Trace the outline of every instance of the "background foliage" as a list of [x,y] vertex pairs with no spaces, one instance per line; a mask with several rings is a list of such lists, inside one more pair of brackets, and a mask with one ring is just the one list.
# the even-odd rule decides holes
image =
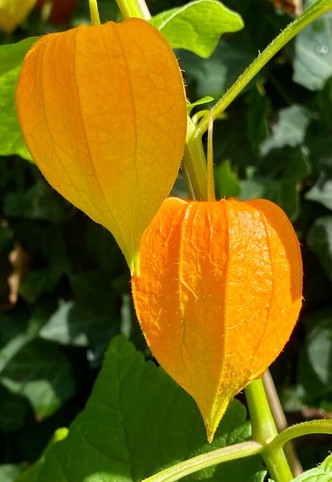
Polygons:
[[[123,369],[115,373],[109,387],[113,395],[119,380],[124,380],[119,403],[111,409],[130,420],[128,427],[131,443],[145,446],[146,455],[138,454],[143,460],[153,458],[153,444],[146,446],[144,431],[153,436],[153,427],[144,409],[147,403],[158,425],[158,435],[164,428],[165,458],[161,463],[166,464],[206,449],[202,424],[191,401],[158,369],[158,376],[152,363],[144,365],[143,358],[124,339],[129,339],[146,358],[150,357],[136,321],[131,302],[128,269],[111,235],[69,205],[48,187],[33,164],[26,160],[28,153],[14,142],[9,133],[14,122],[10,75],[15,75],[15,67],[0,62],[0,432],[0,481],[11,481],[27,466],[38,458],[56,429],[68,426],[86,405],[110,340],[121,333],[125,338],[116,338],[110,348],[109,360]],[[231,106],[214,127],[215,174],[218,197],[235,196],[245,199],[262,196],[273,200],[283,207],[294,223],[302,244],[304,263],[304,306],[300,321],[284,352],[271,368],[289,422],[321,416],[332,416],[332,214],[332,15],[328,14],[301,33],[296,39],[277,55]],[[176,52],[188,86],[188,93],[191,103],[204,96],[219,98],[248,64],[291,19],[291,15],[277,8],[268,0],[225,0],[224,4],[240,13],[245,23],[244,30],[223,36],[211,57],[205,59],[181,49]],[[9,44],[50,31],[60,30],[89,20],[87,1],[78,0],[71,11],[55,10],[50,19],[44,19],[37,7],[12,35],[0,34],[1,47],[0,56],[6,53]],[[250,431],[243,406],[234,401],[219,430],[215,446],[249,439]],[[330,438],[317,437],[300,442],[297,448],[305,469],[324,459],[331,445]],[[250,467],[243,465],[243,475],[236,474],[236,480],[264,480],[264,471],[258,460],[253,459]],[[130,469],[124,465],[119,472],[137,480],[157,469],[134,463]],[[99,2],[102,21],[120,18],[116,6],[108,0]],[[182,1],[150,0],[152,14],[186,3]],[[199,480],[229,480],[235,468],[201,474]],[[172,426],[172,398],[165,399],[164,383],[179,401],[174,418],[183,420],[182,426]],[[118,430],[115,422],[116,447],[124,453],[129,449]],[[81,431],[80,418],[76,420],[67,443],[75,443],[75,430]],[[174,192],[186,195],[181,173]],[[177,442],[174,452],[169,448],[177,430]],[[133,363],[136,367],[135,374],[126,379]],[[107,365],[110,372],[105,372],[108,380],[112,378],[112,365]],[[93,411],[93,397],[86,408]],[[132,419],[130,413],[140,414]]]

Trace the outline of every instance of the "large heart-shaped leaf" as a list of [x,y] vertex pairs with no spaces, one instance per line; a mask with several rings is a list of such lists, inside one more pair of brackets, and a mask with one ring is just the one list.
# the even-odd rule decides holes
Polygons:
[[[51,447],[39,463],[37,478],[35,468],[21,476],[23,482],[137,482],[161,469],[198,454],[246,440],[250,437],[250,423],[245,420],[245,408],[237,401],[232,402],[218,430],[212,446],[207,443],[203,424],[196,406],[192,399],[161,370],[151,362],[145,362],[143,356],[121,335],[114,339],[109,348],[101,371],[85,410],[76,419],[71,426],[67,438]],[[259,458],[252,457],[239,462],[229,463],[207,469],[198,474],[188,477],[191,481],[204,479],[211,482],[221,480],[229,482],[262,482],[265,471]]]

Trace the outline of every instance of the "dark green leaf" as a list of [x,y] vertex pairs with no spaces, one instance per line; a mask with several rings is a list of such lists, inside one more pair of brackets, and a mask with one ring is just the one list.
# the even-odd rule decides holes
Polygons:
[[239,49],[237,44],[233,45],[225,42],[221,40],[212,55],[207,59],[203,59],[187,51],[179,51],[180,64],[184,71],[184,75],[188,82],[195,85],[195,97],[191,95],[189,89],[189,98],[196,99],[211,96],[217,100],[248,65],[252,60],[253,57],[250,51],[245,45],[243,49]]
[[116,314],[114,308],[115,302],[114,295],[105,296],[105,291],[113,292],[108,278],[99,272],[93,271],[76,274],[70,277],[71,284],[74,294],[75,301],[71,300],[61,302],[58,308],[43,327],[40,332],[40,336],[45,339],[51,340],[65,345],[69,344],[79,346],[90,346],[94,347],[107,344],[108,340],[119,330],[119,315]]
[[218,198],[229,197],[239,197],[241,189],[236,173],[232,170],[230,162],[226,160],[224,161],[215,168],[215,184],[217,196]]
[[307,242],[309,247],[315,254],[319,259],[324,270],[328,278],[332,281],[332,216],[327,215],[323,217],[318,218],[311,226],[308,232],[307,237]]
[[263,198],[267,190],[270,194],[275,192],[277,188],[276,187],[276,182],[260,176],[253,176],[240,182],[241,188],[241,193],[240,198],[244,200],[248,200],[252,199]]
[[49,293],[54,291],[59,281],[61,274],[62,274],[60,270],[46,268],[44,269],[34,270],[26,274],[19,287],[19,295],[23,298],[30,303],[35,302],[42,293]]
[[258,156],[259,154],[259,146],[265,141],[269,134],[268,120],[270,112],[270,103],[268,98],[265,94],[263,86],[257,83],[257,88],[249,91],[247,98],[248,107],[246,116],[247,118],[247,135],[253,152]]
[[332,392],[332,312],[329,308],[325,310],[321,310],[306,317],[306,324],[308,331],[305,342],[301,350],[298,367],[299,377],[299,383],[304,391],[302,396],[307,403],[315,403],[321,397]]
[[17,355],[22,348],[36,338],[41,327],[44,321],[43,319],[37,316],[32,316],[28,321],[26,313],[19,310],[12,310],[11,315],[0,313],[0,373],[12,359],[13,357]]
[[[29,407],[28,402],[22,397],[17,396],[7,391],[4,387],[0,386],[0,431],[6,433],[11,433],[16,431],[22,428],[24,424]],[[3,480],[0,478],[1,482]]]
[[325,173],[322,172],[320,177],[317,181],[315,185],[304,195],[306,199],[318,202],[332,211],[332,180],[326,177]]
[[233,32],[243,28],[243,22],[240,16],[226,7],[218,1],[214,0],[197,0],[180,7],[165,11],[157,15],[151,19],[151,23],[161,31],[173,48],[182,48],[191,51],[204,58],[209,57],[215,49],[221,35],[226,32]]
[[57,411],[61,405],[75,393],[75,387],[69,363],[56,345],[52,343],[42,340],[35,340],[25,347],[15,356],[1,373],[0,378],[1,383],[11,392],[25,396],[30,402],[34,410],[36,417],[40,420],[51,415]]
[[261,152],[264,156],[273,149],[288,146],[295,146],[302,143],[304,139],[306,130],[310,120],[310,116],[308,111],[300,105],[294,105],[280,110],[277,122],[272,128],[272,135],[261,145]]
[[20,475],[14,482],[39,482],[39,474],[46,457],[47,457],[50,450],[55,444],[63,440],[67,437],[68,431],[66,428],[61,428],[56,431],[51,440],[47,445],[44,451],[42,456],[30,469],[23,472]]
[[66,205],[59,196],[52,191],[44,180],[40,179],[30,189],[17,191],[9,194],[5,197],[4,204],[4,214],[9,217],[16,218],[25,218],[39,220],[44,220],[56,223],[60,221],[64,216],[66,212]]
[[[85,410],[79,415],[71,426],[67,439],[53,447],[50,451],[40,472],[38,482],[99,481],[110,482],[119,481],[128,482],[139,481],[165,467],[205,451],[246,440],[250,437],[250,425],[245,420],[245,409],[237,400],[231,403],[228,410],[221,423],[212,446],[207,443],[203,422],[194,401],[162,371],[151,362],[145,362],[141,354],[135,351],[124,337],[118,337],[111,343],[102,369]],[[263,471],[259,458],[252,458],[244,463],[228,465],[223,468],[205,470],[199,477],[193,476],[185,480],[219,481],[224,469],[227,482],[255,482],[257,473]]]
[[[295,39],[295,56],[293,64],[294,70],[294,81],[311,90],[318,90],[322,88],[329,77],[332,76],[332,39],[331,35],[332,23],[332,12],[328,12],[303,30]],[[304,5],[306,9],[315,3],[315,0],[305,0]]]
[[298,186],[303,180],[307,176],[309,168],[306,156],[300,148],[295,148],[286,147],[278,149],[272,149],[267,156],[261,160],[260,173],[256,173],[254,169],[253,170],[247,169],[247,179],[240,182],[241,186],[241,199],[249,199],[263,197],[275,202],[283,208],[290,218],[297,219],[300,212],[300,195]]

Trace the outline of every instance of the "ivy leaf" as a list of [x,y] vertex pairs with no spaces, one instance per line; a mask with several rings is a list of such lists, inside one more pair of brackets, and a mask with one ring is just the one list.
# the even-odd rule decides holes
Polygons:
[[[0,431],[6,434],[12,433],[22,429],[26,421],[27,415],[30,407],[28,401],[23,397],[15,395],[10,392],[0,385]],[[1,482],[3,479],[1,476],[0,478]]]
[[218,198],[227,197],[239,197],[241,190],[239,180],[236,173],[232,168],[231,164],[229,160],[226,160],[221,163],[215,168],[215,178],[216,190]]
[[309,247],[316,255],[318,257],[325,272],[330,281],[332,281],[332,215],[327,215],[318,218],[311,226],[308,232],[307,237],[307,242]]
[[303,142],[305,135],[306,129],[309,124],[310,118],[308,111],[302,106],[295,104],[291,106],[280,110],[277,123],[272,128],[272,134],[261,146],[261,152],[264,156],[273,149],[282,147],[287,145],[293,147]]
[[14,99],[16,84],[22,62],[27,52],[37,39],[32,37],[15,44],[0,46],[0,155],[6,155],[17,154],[26,159],[31,160],[30,154],[24,143],[18,123],[16,115],[15,103]]
[[182,48],[191,51],[204,58],[208,58],[214,51],[222,34],[226,32],[234,32],[240,30],[244,25],[243,21],[240,15],[229,9],[219,2],[215,0],[197,0],[180,7],[165,11],[155,16],[151,19],[151,23],[161,31],[173,48]]
[[327,178],[324,172],[322,170],[320,177],[317,181],[315,185],[306,193],[304,197],[309,200],[318,202],[327,208],[332,210],[332,180]]
[[[108,279],[101,272],[90,271],[71,275],[70,280],[74,295],[75,302],[72,300],[60,302],[57,309],[42,328],[39,334],[42,338],[60,343],[65,345],[69,344],[77,346],[103,346],[106,340],[111,338],[118,330],[118,316],[114,309],[115,300],[113,295],[105,297],[104,292],[95,289],[96,286],[107,286]],[[109,284],[109,291],[112,292],[112,286]]]
[[58,410],[64,402],[70,398],[75,392],[75,388],[69,364],[57,345],[43,340],[37,339],[24,347],[11,361],[2,372],[0,378],[1,383],[10,391],[24,396],[29,400],[35,413],[36,418],[40,420],[50,416]]
[[301,389],[301,397],[304,403],[316,405],[318,400],[328,399],[331,392],[332,373],[331,372],[332,364],[331,360],[332,338],[332,311],[328,308],[312,313],[304,318],[305,324],[308,332],[301,350],[298,365],[298,378]]
[[20,351],[25,346],[35,339],[42,325],[43,321],[39,316],[32,316],[28,322],[26,321],[26,312],[17,310],[14,316],[8,316],[8,314],[0,314],[0,374],[7,365]]
[[3,464],[4,465],[0,465],[0,480],[3,482],[13,482],[19,474],[20,472],[20,465]]
[[248,168],[247,173],[247,179],[241,181],[241,193],[240,198],[245,199],[252,199],[261,197],[269,199],[281,206],[291,219],[296,219],[300,211],[300,195],[297,187],[300,182],[307,176],[309,168],[306,157],[300,148],[284,146],[286,147],[276,149],[272,149],[264,159],[262,168],[266,174],[256,173]]
[[[190,397],[161,370],[151,362],[145,362],[143,357],[122,335],[113,340],[108,350],[103,366],[86,407],[71,425],[68,436],[65,440],[54,445],[44,457],[37,482],[96,482],[102,480],[106,482],[137,482],[165,467],[200,453],[249,439],[250,435],[250,427],[244,407],[237,401],[232,402],[219,428],[213,446],[207,443],[203,424],[196,406]],[[210,468],[201,473],[188,477],[188,481],[205,479],[209,481],[226,480],[230,482],[251,482],[263,480],[260,475],[265,471],[258,457],[243,460],[241,464],[232,463]],[[24,482],[36,482],[27,471]]]
[[[332,39],[331,35],[332,23],[332,12],[328,12],[307,27],[301,32],[297,36],[295,40],[295,57],[293,65],[294,71],[293,79],[294,81],[310,90],[320,90],[324,85],[326,81],[332,74]],[[306,0],[305,5],[308,8],[315,3],[315,0]]]

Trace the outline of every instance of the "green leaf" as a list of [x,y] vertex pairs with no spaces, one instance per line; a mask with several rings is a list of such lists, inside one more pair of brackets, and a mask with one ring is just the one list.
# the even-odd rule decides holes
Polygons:
[[16,310],[10,314],[12,315],[0,313],[0,373],[7,365],[19,352],[22,348],[36,338],[44,320],[36,316],[32,316],[30,320],[27,322],[26,317],[26,313],[22,311]]
[[65,202],[53,191],[50,188],[40,176],[37,182],[31,188],[19,190],[7,194],[4,200],[4,212],[6,216],[14,218],[23,218],[47,221],[57,223],[62,220],[69,209],[69,205]]
[[68,429],[64,428],[61,428],[56,430],[51,440],[47,445],[42,455],[38,461],[29,469],[20,474],[20,476],[14,482],[39,482],[39,474],[46,457],[47,457],[50,450],[55,444],[63,440],[67,437],[68,433]]
[[272,128],[272,134],[261,146],[261,151],[262,155],[265,155],[273,149],[288,146],[295,146],[302,143],[304,139],[306,130],[310,120],[309,112],[302,106],[295,104],[291,106],[280,110],[276,124]]
[[311,112],[313,113],[311,122],[306,132],[305,143],[307,148],[310,161],[312,167],[311,172],[314,179],[319,178],[319,188],[326,179],[331,178],[332,172],[332,137],[330,131],[330,121],[332,109],[332,75],[323,87],[311,100],[310,104]]
[[191,113],[192,109],[198,106],[199,106],[210,103],[211,102],[214,100],[213,97],[209,96],[206,96],[192,103],[187,100],[187,109],[188,115]]
[[151,19],[151,23],[161,31],[173,48],[182,48],[191,51],[204,58],[208,58],[214,51],[222,34],[226,32],[234,32],[240,30],[244,25],[240,15],[227,8],[221,3],[215,0],[197,0],[180,7],[165,11],[157,15]]
[[30,303],[35,302],[42,293],[52,293],[54,292],[61,276],[62,272],[55,269],[50,269],[50,267],[31,271],[26,274],[19,287],[19,295],[25,300]]
[[[324,85],[326,81],[332,74],[332,38],[331,34],[332,26],[332,12],[329,12],[308,26],[296,36],[295,43],[295,56],[293,64],[294,71],[293,80],[303,86],[310,90],[320,90]],[[305,8],[308,8],[315,3],[315,0],[306,0],[304,3]]]
[[[113,340],[106,355],[103,366],[85,410],[80,414],[72,424],[67,438],[54,446],[46,457],[38,478],[38,482],[115,482],[137,482],[165,467],[200,453],[249,439],[250,435],[250,425],[246,419],[246,410],[237,400],[232,403],[220,425],[212,446],[207,443],[203,423],[196,406],[192,399],[161,370],[151,362],[145,362],[141,353],[136,352],[134,347],[121,335]],[[254,457],[239,464],[225,464],[224,472],[218,468],[212,468],[197,476],[191,476],[188,480],[205,480],[214,481],[221,480],[220,473],[225,473],[227,482],[254,482],[263,469],[260,459]],[[35,479],[25,478],[26,482],[31,482]]]
[[305,324],[308,328],[308,333],[300,353],[298,368],[298,374],[299,384],[304,391],[302,397],[305,402],[316,404],[316,400],[321,401],[321,397],[331,394],[332,380],[332,362],[331,358],[332,346],[332,312],[329,307],[325,310],[320,310],[309,315],[305,319]]
[[222,39],[211,56],[207,59],[202,58],[189,51],[183,50],[178,52],[181,67],[184,71],[186,80],[191,84],[195,85],[195,98],[200,98],[206,96],[211,96],[216,99],[220,97],[232,84],[252,60],[253,55],[246,45],[243,49],[239,49],[237,44],[233,45],[232,43],[226,42]]
[[308,338],[307,343],[308,358],[315,373],[322,384],[326,386],[331,386],[332,380],[332,363],[331,359],[332,343],[332,321],[331,318],[329,320],[325,320],[324,326],[321,322],[319,325],[319,330],[316,326]]
[[29,407],[27,400],[22,397],[12,394],[10,392],[0,385],[0,431],[4,433],[12,433],[21,429],[24,425],[28,413]]
[[21,469],[19,465],[4,464],[0,466],[0,478],[1,482],[12,482],[14,481],[21,471]]
[[36,42],[37,38],[31,37],[14,44],[0,46],[0,155],[6,155],[17,154],[26,159],[31,160],[31,156],[27,149],[23,140],[16,116],[15,99],[15,92],[17,80],[24,57],[32,45]]
[[312,224],[308,232],[307,237],[307,243],[310,248],[316,255],[319,259],[327,277],[332,281],[332,216],[328,215],[319,218]]
[[218,198],[227,197],[239,197],[241,189],[236,173],[232,169],[230,161],[226,160],[217,166],[214,171],[215,175],[215,184],[217,196]]
[[329,455],[322,463],[322,464],[315,468],[306,471],[294,479],[293,478],[293,482],[331,482],[332,476],[332,455]]
[[71,284],[74,294],[74,300],[66,301],[61,302],[58,308],[43,327],[40,332],[40,336],[45,339],[58,342],[65,345],[86,346],[94,347],[104,345],[113,335],[118,333],[119,321],[120,316],[115,313],[114,307],[116,302],[113,295],[105,296],[105,291],[96,289],[96,286],[102,286],[106,288],[109,283],[109,292],[112,293],[112,288],[106,276],[99,272],[95,271],[74,274],[70,278]]
[[268,119],[269,119],[271,107],[270,105],[270,101],[266,94],[262,83],[257,82],[257,87],[248,92],[247,99],[248,108],[246,113],[247,127],[247,134],[253,153],[258,158],[260,145],[264,142],[269,135]]
[[262,162],[261,173],[256,173],[254,169],[247,169],[247,179],[240,182],[241,186],[241,199],[250,199],[263,197],[275,202],[283,208],[290,218],[295,219],[298,217],[300,210],[300,197],[298,188],[298,184],[307,176],[309,168],[307,160],[301,148],[292,148],[287,146],[282,148],[272,149]]
[[322,170],[319,178],[314,186],[306,193],[304,197],[309,200],[318,202],[327,208],[332,210],[332,180],[326,177],[326,176]]
[[37,339],[24,347],[11,361],[2,372],[0,376],[1,383],[11,392],[25,396],[30,401],[37,419],[41,420],[54,414],[63,404],[67,400],[75,393],[75,387],[69,364],[59,348],[55,344],[42,340]]

